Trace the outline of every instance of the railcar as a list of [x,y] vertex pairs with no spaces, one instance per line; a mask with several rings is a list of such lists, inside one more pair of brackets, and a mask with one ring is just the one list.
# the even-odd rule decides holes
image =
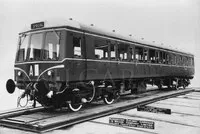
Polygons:
[[46,107],[51,107],[58,108],[67,106],[73,111],[77,111],[81,109],[82,105],[96,100],[103,99],[106,104],[111,104],[124,92],[131,91],[131,93],[142,92],[146,90],[146,84],[152,84],[157,85],[160,90],[164,86],[176,89],[182,86],[184,88],[190,84],[190,79],[192,79],[194,74],[194,55],[190,53],[184,52],[151,43],[119,35],[114,32],[107,32],[97,28],[93,25],[88,26],[71,20],[67,21],[56,21],[58,22],[45,21],[31,24],[30,28],[25,30],[19,34],[18,48],[16,54],[14,74],[14,80],[10,79],[7,81],[6,86],[8,92],[13,93],[16,87],[21,90],[24,90],[20,98],[24,98],[25,96],[29,96],[29,99],[34,101],[33,105],[35,106],[37,102]]

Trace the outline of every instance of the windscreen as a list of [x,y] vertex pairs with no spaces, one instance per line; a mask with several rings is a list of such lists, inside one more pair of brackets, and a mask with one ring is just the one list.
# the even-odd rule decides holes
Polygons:
[[30,48],[29,46],[30,51],[29,56],[29,60],[40,60],[41,58],[42,45],[42,41],[43,35],[42,33],[37,33],[39,34],[34,34],[31,36],[30,43]]
[[16,60],[18,62],[29,61],[48,60],[57,60],[59,59],[60,51],[60,40],[61,32],[52,31],[48,31],[50,32],[36,33],[27,35],[25,34],[21,36],[20,37],[19,43]]
[[29,36],[28,35],[24,35],[20,37],[18,50],[17,55],[17,59],[15,60],[22,62],[20,61],[24,61],[27,57],[27,53],[28,47]]

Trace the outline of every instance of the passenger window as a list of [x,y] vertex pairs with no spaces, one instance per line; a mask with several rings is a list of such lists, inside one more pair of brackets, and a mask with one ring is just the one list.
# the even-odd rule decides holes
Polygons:
[[186,62],[187,62],[185,55],[183,58],[183,66],[186,66]]
[[188,59],[188,65],[191,66],[192,65],[190,56]]
[[163,52],[163,56],[162,63],[165,64],[166,64],[166,58],[167,60],[166,56],[166,52]]
[[106,42],[107,41],[101,38],[95,38],[94,44],[95,50],[95,59],[108,59],[108,43]]
[[194,58],[192,58],[192,66],[194,66]]
[[73,37],[73,46],[74,54],[74,58],[82,58],[81,49],[81,38],[75,37]]
[[180,63],[181,67],[183,63],[183,59],[181,55],[180,57]]
[[128,59],[129,45],[125,44],[119,44],[118,47],[118,52],[120,61],[121,60],[127,61]]
[[174,63],[176,66],[177,62],[177,56],[175,54],[174,59]]
[[141,47],[136,46],[135,49],[135,59],[138,61],[142,62],[143,60],[143,48]]
[[151,49],[149,49],[149,61],[150,59],[151,63],[155,63],[156,58],[155,57],[155,50]]
[[186,66],[188,66],[188,57],[186,57]]
[[169,53],[169,64],[173,64],[173,54]]
[[128,60],[130,61],[134,60],[134,48],[133,48],[129,46],[128,55]]
[[144,49],[144,62],[147,62],[148,60],[148,49]]
[[166,53],[165,62],[165,64],[169,64],[169,55],[170,54]]
[[174,65],[175,63],[175,55],[173,54],[171,54],[171,64]]
[[189,57],[187,57],[187,66],[189,66]]
[[163,60],[163,52],[161,50],[159,54],[160,56],[159,63],[163,63],[162,58]]
[[115,44],[110,44],[110,59],[112,60],[116,60],[116,59],[117,55],[116,57],[117,45]]
[[180,65],[181,62],[180,57],[178,54],[177,59],[177,65]]
[[155,56],[155,62],[158,63],[159,63],[159,53],[160,52],[156,51]]

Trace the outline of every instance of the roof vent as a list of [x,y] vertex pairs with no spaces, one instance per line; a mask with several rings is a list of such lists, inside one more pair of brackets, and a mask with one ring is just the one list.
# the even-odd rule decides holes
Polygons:
[[69,20],[74,20],[71,18],[69,18]]
[[115,32],[115,30],[112,30],[112,32]]
[[143,40],[144,40],[144,38],[140,38]]
[[133,34],[129,34],[130,38],[132,35]]
[[91,24],[91,26],[94,26],[94,24]]

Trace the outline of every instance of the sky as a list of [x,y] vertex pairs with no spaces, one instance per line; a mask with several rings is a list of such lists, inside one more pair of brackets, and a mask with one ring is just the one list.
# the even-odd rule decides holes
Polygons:
[[[66,18],[64,19],[72,18],[77,21],[90,25],[93,24],[98,27],[110,31],[114,29],[118,33],[127,36],[132,33],[133,38],[139,39],[143,38],[147,41],[154,41],[159,44],[163,43],[165,46],[169,46],[193,53],[195,56],[195,66],[196,70],[195,75],[195,79],[191,82],[195,86],[200,86],[198,79],[200,76],[200,71],[197,70],[200,68],[200,0],[53,0],[0,0],[0,57],[2,57],[0,69],[0,81],[4,81],[2,83],[9,78],[13,78],[13,69],[16,49],[18,38],[18,33],[26,26],[30,26],[30,24],[36,22],[54,18]],[[5,85],[0,85],[1,88]]]

